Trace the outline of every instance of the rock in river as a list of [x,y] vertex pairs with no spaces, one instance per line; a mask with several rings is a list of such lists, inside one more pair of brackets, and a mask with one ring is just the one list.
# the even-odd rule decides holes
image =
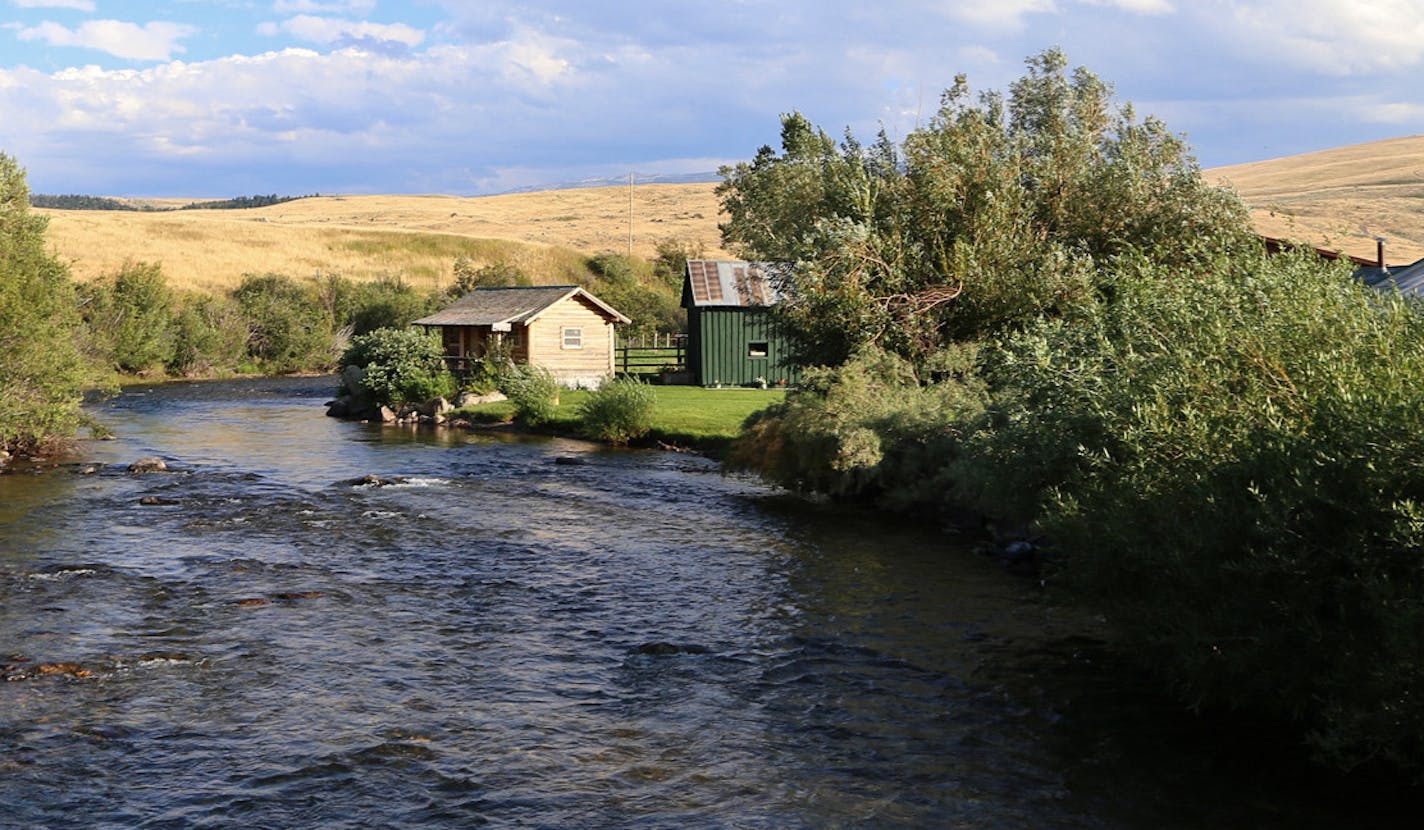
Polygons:
[[139,505],[150,506],[168,506],[180,504],[177,500],[163,497],[150,495],[142,497],[139,501]]
[[386,477],[382,477],[375,474],[367,474],[367,475],[345,481],[352,486],[363,486],[382,487],[404,483],[407,479],[398,476]]

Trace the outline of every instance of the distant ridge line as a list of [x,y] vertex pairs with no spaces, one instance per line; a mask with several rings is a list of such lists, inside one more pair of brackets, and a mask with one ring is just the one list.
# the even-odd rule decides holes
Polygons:
[[[623,186],[629,184],[627,175],[622,176],[590,178],[557,183],[532,185],[511,189],[487,195],[505,195],[563,190]],[[642,174],[634,173],[634,184],[693,184],[721,182],[721,176],[715,171],[706,171],[681,174]]]

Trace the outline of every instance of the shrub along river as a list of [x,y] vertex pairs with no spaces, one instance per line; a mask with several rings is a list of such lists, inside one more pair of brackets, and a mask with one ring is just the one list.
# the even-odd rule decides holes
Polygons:
[[[1034,577],[1013,573],[942,532],[788,498],[694,456],[610,449],[568,440],[361,425],[322,417],[327,379],[139,387],[92,408],[119,439],[82,445],[82,463],[0,476],[0,665],[8,682],[0,683],[0,826],[11,827],[966,827],[1145,828],[1389,826],[1389,804],[1332,796],[1240,724],[1206,726],[1158,698],[1104,644],[1091,617],[1051,605]],[[168,473],[130,474],[128,463],[153,454],[168,460]]]

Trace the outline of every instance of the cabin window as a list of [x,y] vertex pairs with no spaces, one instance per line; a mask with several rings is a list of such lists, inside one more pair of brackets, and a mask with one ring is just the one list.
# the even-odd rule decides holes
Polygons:
[[564,327],[562,330],[562,349],[583,349],[582,327]]
[[748,344],[748,358],[764,358],[768,357],[768,341],[753,341]]

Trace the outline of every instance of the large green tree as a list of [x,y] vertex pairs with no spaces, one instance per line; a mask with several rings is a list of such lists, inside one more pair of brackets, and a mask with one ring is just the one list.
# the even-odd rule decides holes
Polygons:
[[84,373],[75,342],[76,313],[72,286],[67,267],[47,250],[44,240],[47,218],[31,211],[25,173],[14,158],[0,151],[0,450],[30,452],[41,451],[71,435],[81,422],[80,393]]
[[1028,73],[1007,92],[973,95],[963,75],[945,93],[938,113],[897,147],[884,135],[867,147],[848,136],[838,144],[798,113],[783,117],[780,154],[764,146],[752,161],[725,168],[718,192],[729,219],[722,226],[724,244],[746,257],[796,263],[787,280],[791,298],[783,310],[803,363],[838,363],[862,345],[876,344],[918,359],[948,343],[1013,329],[1094,296],[1100,287],[1093,275],[1106,260],[1135,249],[1157,262],[1189,265],[1202,250],[1244,244],[1248,238],[1247,212],[1233,193],[1206,185],[1184,141],[1156,118],[1138,119],[1130,105],[1115,105],[1111,88],[1085,68],[1070,70],[1066,56],[1055,48],[1028,59]]

